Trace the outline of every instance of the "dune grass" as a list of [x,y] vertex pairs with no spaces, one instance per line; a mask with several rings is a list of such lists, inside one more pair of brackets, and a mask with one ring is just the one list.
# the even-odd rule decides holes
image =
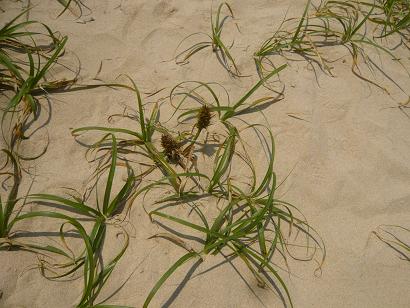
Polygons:
[[370,8],[373,12],[368,20],[378,25],[380,30],[377,36],[379,38],[384,38],[392,35],[397,34],[401,35],[404,41],[408,40],[410,33],[410,1],[406,0],[378,0],[373,3],[360,2],[363,11]]
[[[49,279],[59,279],[72,275],[83,267],[84,288],[82,296],[77,306],[81,308],[90,307],[120,307],[115,305],[95,304],[98,296],[119,261],[127,249],[129,241],[128,235],[114,218],[121,213],[136,184],[136,179],[131,169],[127,166],[128,174],[126,182],[115,196],[112,196],[112,188],[116,171],[117,159],[117,142],[115,136],[109,135],[112,139],[111,159],[108,165],[102,165],[98,172],[97,179],[108,168],[108,172],[102,204],[98,201],[98,195],[96,195],[96,206],[87,205],[84,200],[76,198],[67,198],[49,194],[33,194],[28,196],[29,201],[35,203],[44,208],[50,208],[50,210],[41,210],[25,212],[20,212],[10,221],[10,214],[13,210],[15,205],[14,200],[17,200],[17,186],[19,178],[15,175],[15,183],[5,206],[1,208],[1,217],[2,244],[41,253],[48,252],[47,259],[56,256],[63,257],[69,261],[53,263],[44,259],[40,259],[40,268],[43,275]],[[38,217],[63,221],[59,233],[63,249],[55,245],[41,245],[14,241],[11,231],[13,227],[17,222]],[[103,262],[101,256],[107,230],[109,225],[115,225],[121,229],[121,233],[124,237],[124,242],[122,247],[110,262]],[[64,231],[66,225],[71,225],[84,244],[83,252],[77,255],[69,248]],[[93,226],[89,234],[83,223],[85,217],[92,222]],[[13,164],[16,173],[18,169],[18,165],[9,152],[5,150]],[[57,207],[61,211],[54,211]]]
[[[186,262],[194,258],[201,259],[208,255],[214,255],[219,254],[239,257],[249,269],[254,276],[259,286],[263,288],[268,288],[267,276],[273,278],[285,296],[289,304],[293,306],[288,288],[272,259],[282,256],[286,263],[287,247],[291,243],[284,233],[283,225],[287,225],[307,235],[312,242],[322,247],[317,235],[307,222],[296,217],[293,213],[296,209],[290,204],[274,198],[276,177],[270,166],[263,180],[253,191],[245,192],[233,183],[229,177],[225,183],[217,180],[218,191],[211,190],[207,191],[216,198],[220,204],[221,200],[226,201],[218,216],[210,221],[197,205],[192,204],[193,210],[203,223],[197,224],[183,218],[168,214],[163,209],[152,210],[149,214],[152,219],[163,219],[186,228],[202,233],[205,240],[202,249],[198,251],[190,250],[172,265],[163,275],[153,287],[144,304],[144,308],[148,306],[154,296],[166,280],[181,266]],[[219,159],[215,173],[219,172],[220,161]],[[273,157],[268,165],[273,166]],[[214,175],[212,181],[216,180]]]
[[380,52],[388,56],[393,61],[400,63],[397,58],[389,48],[380,43],[368,33],[368,25],[376,8],[375,4],[368,10],[362,10],[360,4],[363,2],[351,1],[322,1],[317,7],[313,6],[309,0],[306,5],[302,18],[287,18],[280,25],[279,29],[268,39],[262,45],[254,54],[254,58],[259,75],[263,76],[266,72],[271,70],[272,64],[270,57],[276,55],[287,57],[287,55],[296,54],[311,62],[318,64],[321,69],[330,75],[333,75],[330,63],[336,61],[326,54],[326,48],[333,47],[346,47],[352,58],[351,70],[355,76],[389,93],[387,89],[372,79],[365,76],[360,70],[359,64],[363,62],[371,73],[380,69],[369,56],[370,49]]
[[[177,240],[188,251],[170,267],[152,288],[144,304],[146,308],[164,283],[181,265],[195,258],[202,259],[205,255],[228,254],[240,258],[256,279],[259,286],[270,288],[268,280],[272,279],[277,283],[287,302],[292,305],[290,293],[286,284],[272,258],[281,258],[285,265],[289,256],[296,259],[289,251],[296,246],[291,232],[305,236],[304,244],[300,245],[306,253],[304,260],[310,260],[319,249],[323,254],[322,264],[325,254],[325,248],[320,237],[293,205],[275,197],[276,183],[276,176],[273,170],[274,154],[274,144],[272,132],[262,125],[256,124],[237,127],[237,119],[243,114],[257,111],[258,105],[271,101],[273,97],[265,97],[254,100],[249,99],[259,87],[285,67],[284,65],[260,81],[232,105],[221,102],[211,84],[196,82],[188,82],[182,83],[173,88],[170,95],[179,123],[193,121],[191,131],[177,136],[159,121],[158,104],[153,106],[150,116],[146,116],[146,108],[137,87],[133,84],[139,113],[131,117],[138,120],[140,128],[136,131],[127,129],[91,126],[74,129],[72,132],[76,137],[87,132],[96,131],[117,135],[119,148],[118,152],[128,155],[127,161],[139,161],[138,157],[148,158],[153,164],[143,163],[149,168],[137,177],[142,180],[141,186],[133,195],[132,199],[149,194],[157,196],[157,189],[170,191],[156,202],[162,205],[156,209],[147,211],[152,220],[164,219],[194,232],[200,232],[204,239],[203,248],[199,251],[188,249],[189,244],[184,242],[183,238]],[[225,129],[218,144],[216,154],[208,158],[213,165],[212,170],[197,164],[198,144],[202,131],[207,131],[214,121],[220,122]],[[267,145],[269,158],[266,167],[266,173],[261,176],[257,174],[242,133],[247,130],[259,130],[263,127],[267,132],[267,139],[261,135],[261,144]],[[189,205],[198,218],[171,215],[166,209],[170,203],[183,203]],[[210,217],[194,202],[204,198],[211,198],[215,204],[224,204],[216,217]],[[241,170],[246,165],[251,175],[246,178],[247,188],[236,178],[242,174],[231,174],[233,170]],[[144,181],[145,176],[151,173],[156,169],[162,170],[163,178]],[[103,149],[112,147],[105,140],[105,136],[92,145]],[[214,101],[207,101],[199,94],[200,90],[207,91]],[[156,145],[159,138],[162,151]],[[199,108],[193,107],[192,102],[199,104]],[[187,89],[186,84],[193,86],[191,90]],[[174,102],[176,98],[181,98],[178,102]],[[183,108],[186,103],[189,107]]]
[[[224,2],[219,5],[215,17],[211,12],[211,27],[212,33],[210,34],[200,32],[192,34],[183,39],[177,48],[177,52],[186,40],[194,36],[203,36],[207,37],[207,40],[196,43],[183,51],[178,53],[175,59],[177,64],[186,64],[191,57],[200,51],[207,48],[211,48],[213,52],[217,56],[218,60],[231,75],[237,77],[242,76],[233,57],[230,52],[231,46],[227,46],[222,39],[222,31],[225,23],[228,18],[234,18],[233,10],[227,2]],[[228,13],[225,17],[221,15],[224,7]]]
[[[8,148],[14,155],[17,161],[24,160],[33,160],[45,153],[48,143],[40,153],[29,157],[22,156],[19,150],[20,144],[30,136],[25,135],[33,123],[37,121],[40,115],[42,105],[41,99],[46,98],[54,92],[73,90],[85,90],[100,87],[110,87],[132,89],[128,86],[118,83],[85,84],[79,85],[75,88],[71,88],[77,81],[76,77],[72,79],[50,79],[52,67],[59,64],[59,59],[64,55],[68,37],[59,35],[51,30],[47,25],[36,21],[19,21],[31,8],[24,11],[3,26],[0,32],[0,94],[7,98],[7,103],[2,107],[1,124],[2,137]],[[30,26],[46,29],[40,32],[26,30]],[[45,44],[39,44],[45,39],[49,41]]]
[[[107,168],[109,170],[105,186],[103,203],[98,202],[98,196],[96,196],[96,208],[86,205],[82,199],[71,199],[49,194],[30,194],[27,197],[30,202],[40,203],[42,207],[61,208],[93,220],[104,221],[108,220],[121,212],[125,202],[127,201],[136,184],[136,179],[131,168],[127,167],[128,176],[126,181],[118,193],[113,197],[111,196],[113,183],[116,171],[117,157],[117,142],[114,135],[108,135],[112,137],[112,142],[111,159],[109,163],[101,166],[97,172],[97,180]],[[11,237],[10,231],[13,225],[18,221],[32,217],[37,217],[42,215],[38,213],[46,213],[45,218],[48,212],[29,212],[22,215],[20,209],[14,219],[10,219],[18,200],[18,189],[21,179],[21,172],[16,160],[11,152],[7,150],[2,150],[8,157],[7,162],[12,165],[12,171],[6,171],[1,174],[12,175],[14,182],[10,194],[4,206],[2,206],[1,216],[2,220],[2,237]]]
[[103,201],[101,205],[98,201],[98,196],[96,196],[96,202],[97,200],[96,208],[86,205],[80,200],[72,200],[48,194],[33,194],[28,197],[33,201],[49,202],[52,206],[59,205],[63,207],[67,207],[81,215],[89,217],[96,220],[105,220],[109,219],[120,212],[125,203],[128,199],[136,183],[136,178],[131,168],[127,165],[127,179],[122,187],[116,196],[112,199],[112,188],[115,175],[117,168],[117,141],[115,136],[110,134],[106,136],[113,138],[111,144],[112,146],[110,155],[111,159],[108,165],[107,164],[101,165],[97,171],[97,178],[99,178],[104,171],[108,168],[109,173],[106,181]]
[[400,33],[404,37],[408,39],[410,32],[410,2],[407,0],[382,0],[383,10],[386,17],[383,27],[383,32],[382,36],[388,36],[394,33]]
[[[49,80],[47,75],[50,70],[57,62],[59,58],[63,53],[67,40],[66,36],[59,38],[47,25],[34,21],[17,21],[28,11],[27,9],[0,28],[0,85],[3,96],[7,97],[8,103],[2,107],[3,111],[1,122],[2,137],[9,150],[17,155],[16,160],[20,158],[18,148],[21,141],[28,138],[25,133],[32,123],[38,119],[41,108],[39,97],[55,90],[62,89],[73,84],[76,80]],[[40,32],[28,31],[26,27],[41,27],[46,31]],[[44,45],[39,45],[38,41],[48,38],[48,43]]]
[[[97,183],[104,172],[108,170],[102,202],[96,193],[95,204],[91,205],[85,199],[48,194],[30,194],[27,199],[42,209],[28,212],[17,209],[21,172],[18,160],[18,143],[28,137],[24,133],[31,117],[37,119],[40,108],[39,95],[71,85],[75,80],[47,80],[47,73],[64,52],[67,37],[58,38],[46,25],[31,21],[17,22],[24,12],[0,29],[0,78],[1,87],[12,93],[2,118],[2,132],[6,117],[10,115],[13,122],[11,139],[5,139],[9,148],[1,150],[7,158],[0,175],[11,177],[13,183],[7,197],[0,199],[0,249],[12,246],[65,258],[66,262],[53,262],[42,258],[39,266],[43,275],[49,279],[61,279],[72,275],[82,268],[84,285],[77,307],[124,307],[97,301],[101,291],[128,247],[129,237],[117,219],[139,197],[151,194],[157,201],[144,207],[153,222],[168,222],[182,235],[200,234],[199,248],[194,249],[182,236],[175,241],[186,251],[158,280],[149,292],[142,307],[147,307],[166,281],[187,262],[219,254],[224,258],[235,257],[242,261],[260,287],[279,290],[284,302],[293,307],[291,294],[282,273],[290,272],[288,260],[311,261],[319,251],[322,255],[318,262],[319,271],[326,255],[325,246],[320,236],[295,206],[277,197],[277,181],[274,169],[275,145],[272,130],[260,124],[248,124],[240,116],[260,111],[276,99],[270,95],[251,100],[254,93],[269,80],[284,69],[286,65],[276,67],[269,58],[274,55],[298,54],[315,63],[332,76],[330,60],[322,51],[325,47],[345,46],[352,56],[352,72],[358,77],[383,89],[379,84],[362,75],[359,69],[359,58],[372,70],[372,62],[367,53],[367,48],[374,48],[397,60],[391,51],[375,40],[398,33],[405,38],[409,30],[409,2],[402,0],[385,0],[372,4],[354,1],[324,1],[312,12],[309,0],[301,18],[286,19],[276,33],[262,44],[253,57],[261,80],[231,105],[228,92],[226,102],[219,97],[216,84],[193,81],[180,83],[171,90],[170,99],[178,124],[184,127],[190,124],[191,130],[178,134],[161,123],[158,103],[149,112],[134,81],[131,86],[117,84],[107,85],[131,89],[136,94],[138,130],[98,126],[88,126],[72,130],[75,137],[87,132],[98,131],[104,134],[91,148],[108,151],[109,159],[101,161],[95,173]],[[193,45],[176,56],[177,64],[187,63],[192,56],[203,49],[211,48],[230,75],[242,76],[228,47],[221,38],[225,20],[234,17],[230,4],[224,2],[219,5],[216,14],[211,14],[212,34],[196,33],[185,38],[178,47],[192,36],[205,35],[208,39]],[[13,228],[18,222],[35,218],[44,218],[62,221],[59,231],[61,246],[15,242]],[[409,245],[393,231],[410,232],[401,226],[383,226],[373,233],[382,241],[397,251],[403,259],[410,260]],[[257,172],[247,144],[246,131],[256,131],[260,148],[267,147],[267,159],[263,175]],[[108,263],[102,256],[105,239],[110,225],[121,228],[124,241],[122,247]],[[213,156],[206,157],[208,165],[198,165],[197,155],[201,154],[200,143],[206,144],[206,138],[202,138],[216,121],[222,128],[215,139],[216,150]],[[69,224],[81,240],[81,252],[77,254],[70,249],[65,230]],[[127,166],[127,180],[114,196],[113,187],[118,164]],[[150,160],[142,174],[136,175],[128,160],[129,155],[134,158],[129,161]],[[173,214],[171,205],[184,203],[194,215]],[[369,36],[366,26],[369,21],[382,26],[378,37]],[[61,16],[73,5],[83,6],[80,0],[58,0],[64,7]],[[47,30],[42,34],[25,30],[29,25],[39,24]],[[47,46],[38,46],[34,38],[39,35],[46,36],[51,40]],[[149,181],[143,181],[156,170],[160,170],[163,176]],[[169,193],[158,198],[157,189],[165,190]],[[243,176],[240,172],[244,165],[250,174]],[[209,214],[208,207],[213,207],[218,215]],[[293,251],[303,250],[305,254],[296,256]],[[223,9],[227,10],[227,17],[222,15]]]
[[[72,261],[64,264],[53,264],[51,269],[50,263],[41,260],[40,268],[43,274],[47,271],[52,271],[54,274],[56,268],[64,269],[69,268],[65,273],[52,276],[48,276],[49,279],[56,279],[64,277],[74,273],[82,267],[83,271],[84,285],[82,297],[77,305],[78,308],[103,307],[119,307],[114,305],[110,305],[94,304],[97,300],[99,294],[109,278],[118,262],[125,252],[129,241],[126,232],[121,233],[126,237],[122,249],[108,262],[102,262],[102,258],[101,254],[106,234],[107,224],[102,220],[96,220],[94,225],[90,234],[88,234],[85,228],[77,218],[57,212],[47,211],[37,211],[20,215],[16,220],[16,222],[20,220],[31,219],[38,217],[56,219],[64,221],[60,228],[60,236],[67,251],[62,250],[55,246],[46,246],[28,245],[24,244],[23,247],[28,247],[32,250],[42,250],[68,258],[72,258]],[[73,226],[75,232],[82,239],[84,246],[84,252],[79,256],[72,256],[72,252],[67,246],[63,230],[66,224]]]
[[[181,177],[187,177],[191,178],[194,176],[204,177],[204,174],[186,172],[179,174],[168,160],[166,151],[160,151],[152,141],[154,133],[158,132],[162,134],[171,135],[158,121],[159,112],[158,105],[155,105],[150,116],[146,120],[143,104],[140,93],[136,85],[132,82],[137,101],[138,109],[138,116],[140,131],[136,131],[120,128],[112,128],[96,126],[90,126],[74,129],[71,133],[76,136],[88,131],[99,131],[116,134],[122,134],[132,138],[121,138],[121,144],[136,146],[143,151],[145,156],[149,157],[162,172],[167,180],[172,186],[177,194],[184,194],[181,185]],[[215,101],[206,103],[209,112],[217,112],[220,120],[227,126],[230,133],[234,134],[235,129],[228,121],[229,119],[251,110],[258,105],[272,100],[271,96],[265,97],[249,102],[247,101],[255,91],[262,86],[264,82],[271,78],[287,66],[283,65],[276,70],[272,72],[256,84],[242,97],[232,106],[222,106],[215,92],[208,84],[199,82],[190,82],[198,85],[196,90],[203,87],[210,92]],[[179,110],[185,101],[187,97],[194,95],[194,92],[175,92],[185,83],[182,83],[173,88],[171,92],[170,97],[185,95],[178,104],[175,113]],[[181,114],[179,118],[189,116],[193,114],[197,115],[202,109],[202,107],[189,110]],[[221,164],[215,176],[220,177],[222,172],[225,168],[223,165],[226,159],[223,155]],[[179,156],[189,160],[188,150],[191,145],[188,145],[184,152],[182,150]],[[187,136],[187,141],[194,141],[198,137],[193,134],[194,129],[199,127],[198,122],[192,131],[191,136]],[[227,140],[228,144],[232,144],[233,135]],[[101,144],[105,137],[95,144],[97,145]],[[202,129],[195,134],[198,136]],[[183,163],[182,160],[178,163]],[[179,140],[177,141],[183,143]]]
[[[270,38],[263,42],[259,49],[254,54],[254,59],[258,74],[262,76],[273,67],[273,63],[269,60],[269,56],[277,54],[282,54],[286,51],[302,54],[308,58],[317,58],[323,69],[330,71],[330,69],[326,64],[326,59],[323,59],[316,46],[313,42],[311,37],[324,35],[326,40],[332,39],[332,35],[326,33],[320,29],[310,29],[308,26],[308,18],[307,16],[311,1],[309,0],[306,6],[302,16],[296,25],[292,25],[296,22],[294,18],[287,19],[282,22],[278,30]],[[282,29],[289,25],[290,29]]]

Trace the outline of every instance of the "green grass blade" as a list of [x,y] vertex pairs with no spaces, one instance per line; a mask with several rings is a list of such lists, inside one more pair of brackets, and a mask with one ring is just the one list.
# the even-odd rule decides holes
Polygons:
[[141,141],[143,141],[143,136],[140,134],[131,130],[118,128],[112,128],[96,126],[86,126],[88,127],[83,127],[75,129],[72,130],[72,134],[75,135],[78,133],[83,132],[92,131],[94,130],[107,132],[114,133],[122,133],[130,135],[136,137]]
[[70,207],[74,209],[80,213],[86,216],[92,217],[94,218],[100,216],[100,213],[96,210],[82,203],[77,202],[64,198],[55,195],[45,194],[32,194],[28,196],[31,199],[39,201],[52,202],[56,202],[63,205]]
[[111,135],[112,139],[111,158],[111,163],[109,173],[106,184],[103,203],[103,211],[104,215],[108,215],[107,214],[110,201],[110,198],[112,187],[114,177],[116,168],[117,152],[117,144],[115,136],[113,134]]
[[233,116],[234,116],[235,112],[235,110],[243,104],[255,91],[269,79],[273,76],[277,74],[285,68],[288,65],[284,64],[283,65],[274,70],[267,75],[263,78],[256,84],[252,87],[252,89],[245,94],[232,108],[230,111],[225,112],[221,119],[224,121],[228,119]]
[[308,0],[308,1],[305,8],[304,12],[298,25],[294,34],[293,39],[292,37],[292,42],[295,42],[297,39],[303,25],[303,21],[304,22],[307,15],[308,10],[310,6],[311,0]]
[[158,281],[154,286],[148,295],[144,303],[143,307],[146,308],[148,307],[152,299],[166,280],[181,266],[186,262],[195,257],[199,255],[195,252],[189,252],[183,256],[168,269]]

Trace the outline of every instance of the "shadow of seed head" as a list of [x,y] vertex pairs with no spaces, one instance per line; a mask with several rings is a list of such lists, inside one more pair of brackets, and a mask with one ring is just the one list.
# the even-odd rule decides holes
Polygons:
[[161,145],[164,150],[165,154],[169,156],[172,156],[173,153],[179,149],[179,146],[175,139],[169,134],[167,133],[161,136]]
[[199,130],[206,129],[210,124],[212,116],[213,116],[211,112],[209,107],[207,105],[203,105],[200,109],[197,116],[197,123],[196,125]]

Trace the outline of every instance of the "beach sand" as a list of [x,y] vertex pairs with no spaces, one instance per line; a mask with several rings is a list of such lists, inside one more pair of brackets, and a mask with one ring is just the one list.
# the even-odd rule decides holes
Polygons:
[[[409,263],[400,259],[397,253],[370,234],[381,224],[410,225],[410,137],[410,119],[396,106],[409,98],[377,72],[375,78],[386,85],[391,95],[352,75],[349,51],[338,49],[342,60],[332,63],[335,77],[328,76],[317,67],[315,71],[304,61],[288,61],[289,66],[280,76],[281,84],[285,85],[284,98],[263,110],[274,135],[276,147],[275,167],[278,183],[286,178],[276,194],[296,206],[317,230],[325,242],[327,254],[320,275],[315,275],[315,263],[290,261],[290,273],[281,272],[289,288],[295,307],[372,307],[410,307],[410,287]],[[69,38],[63,62],[74,69],[82,62],[78,84],[91,83],[96,76],[106,82],[112,82],[120,74],[130,75],[143,93],[152,93],[164,88],[156,97],[167,96],[172,87],[186,79],[221,83],[229,92],[232,100],[240,97],[258,81],[252,54],[279,24],[289,8],[288,16],[301,16],[305,0],[290,1],[276,0],[231,1],[238,27],[228,21],[223,35],[227,42],[235,41],[231,50],[241,72],[249,77],[233,79],[218,62],[210,49],[206,49],[192,57],[189,64],[181,66],[172,61],[179,42],[193,32],[209,32],[211,1],[105,0],[85,1],[90,9],[77,19],[69,12],[56,19],[61,8],[55,0],[31,1],[35,6],[30,12],[30,18],[43,22]],[[109,115],[123,112],[125,105],[136,108],[135,98],[129,91],[106,88],[51,94],[49,121],[44,129],[24,144],[23,151],[38,152],[49,135],[49,146],[45,155],[28,164],[36,176],[26,177],[22,191],[26,191],[33,180],[30,192],[63,193],[66,186],[82,191],[95,167],[84,159],[86,149],[73,138],[69,129],[91,125],[106,125]],[[271,291],[261,289],[247,268],[238,259],[228,262],[221,256],[207,256],[202,264],[187,263],[167,281],[153,300],[151,307],[283,307],[281,299]],[[106,303],[141,307],[151,288],[161,276],[185,251],[166,239],[147,239],[162,230],[151,222],[138,200],[131,211],[130,222],[133,228],[128,249],[116,268],[99,298],[103,299],[113,294]],[[1,251],[0,256],[0,307],[73,307],[81,296],[83,279],[60,282],[45,280],[35,267],[37,260],[34,254],[22,251]],[[401,67],[382,55],[377,59],[390,76],[410,92],[408,77]],[[58,231],[59,223],[33,219],[17,227],[28,231]],[[21,2],[3,0],[0,5],[5,11],[0,17],[3,23],[20,13]],[[260,113],[252,113],[245,118],[252,123],[262,123],[264,119]],[[118,249],[116,241],[107,240],[104,250],[109,254]],[[397,51],[409,69],[409,51],[400,47]],[[75,74],[59,68],[54,72],[56,76],[72,78]],[[112,124],[138,128],[137,123],[115,120]],[[46,103],[40,123],[48,118]],[[270,91],[260,88],[257,96],[266,95]],[[285,63],[284,59],[276,56],[275,64]],[[179,210],[182,216],[188,210],[182,206]],[[163,113],[166,117],[169,107],[165,106]]]

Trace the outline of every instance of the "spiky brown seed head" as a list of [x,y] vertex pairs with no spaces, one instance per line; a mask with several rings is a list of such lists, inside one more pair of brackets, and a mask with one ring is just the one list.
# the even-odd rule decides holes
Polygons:
[[203,105],[200,109],[197,116],[197,123],[196,125],[199,130],[206,129],[210,124],[212,116],[213,116],[211,112],[209,107],[207,105]]
[[175,139],[170,135],[170,134],[166,133],[161,136],[161,145],[163,148],[166,155],[171,156],[179,149],[179,146]]

